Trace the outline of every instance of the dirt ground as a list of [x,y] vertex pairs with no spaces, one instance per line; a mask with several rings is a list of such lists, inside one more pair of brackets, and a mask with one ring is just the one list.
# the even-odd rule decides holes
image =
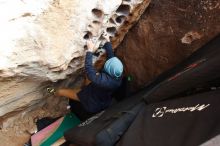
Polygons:
[[29,134],[25,133],[16,134],[16,130],[12,129],[11,130],[5,131],[0,131],[0,142],[1,140],[0,146],[23,146],[26,141],[28,141],[29,137],[30,138]]
[[53,96],[49,97],[48,97],[47,101],[50,101],[48,105],[48,102],[41,107],[34,109],[36,110],[31,110],[31,112],[26,113],[22,112],[17,114],[11,118],[9,118],[3,122],[2,127],[3,127],[0,131],[0,146],[22,146],[28,141],[30,137],[30,133],[34,133],[37,130],[35,122],[37,118],[38,119],[45,117],[59,117],[63,115],[68,112],[67,107],[67,100],[63,98],[55,98]]

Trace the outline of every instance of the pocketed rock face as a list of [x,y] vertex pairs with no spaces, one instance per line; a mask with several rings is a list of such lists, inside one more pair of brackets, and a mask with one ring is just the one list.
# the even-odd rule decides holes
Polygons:
[[0,16],[1,20],[0,33],[0,59],[0,117],[4,116],[5,114],[22,110],[41,102],[43,95],[43,91],[46,87],[46,82],[50,81],[55,82],[62,79],[66,79],[70,75],[74,79],[84,66],[85,46],[86,40],[91,39],[95,42],[97,47],[102,43],[103,39],[100,35],[105,31],[110,35],[115,47],[119,44],[128,30],[139,17],[148,5],[150,0],[104,0],[77,0],[79,1],[67,0],[63,1],[59,0],[34,0],[10,1],[4,0],[0,2]]
[[[113,38],[120,28],[123,28],[127,31],[128,27],[126,26],[131,26],[132,22],[138,18],[149,3],[149,1],[144,1],[145,5],[141,5],[143,1],[128,1],[114,0],[110,2],[106,0],[102,1],[95,0],[88,3],[88,1],[84,0],[76,2],[69,0],[65,1],[53,0],[47,1],[19,1],[15,3],[11,3],[7,1],[0,3],[3,20],[1,23],[1,51],[0,76],[2,77],[25,76],[23,77],[30,76],[37,79],[56,81],[60,79],[65,79],[67,75],[72,73],[82,67],[83,63],[83,59],[81,59],[85,54],[84,46],[87,39],[93,39],[97,46],[101,43],[102,39],[100,36],[106,30]],[[136,17],[131,17],[133,12]],[[124,28],[124,21],[127,23]],[[120,36],[124,33],[120,32]]]
[[133,76],[133,84],[135,89],[142,87],[164,71],[174,66],[210,40],[220,33],[220,0],[182,0],[178,1],[174,0],[152,0],[149,7],[141,17],[139,21],[127,34],[123,41],[117,49],[117,53],[123,61],[126,66],[125,69],[126,73]]

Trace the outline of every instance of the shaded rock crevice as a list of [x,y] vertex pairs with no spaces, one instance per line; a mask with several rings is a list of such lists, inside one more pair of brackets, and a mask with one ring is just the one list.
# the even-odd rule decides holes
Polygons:
[[157,77],[161,73],[177,64],[205,44],[210,40],[220,33],[220,19],[219,15],[220,13],[219,0],[193,0],[189,1],[185,0],[178,1],[172,0],[152,0],[148,8],[141,17],[136,25],[127,33],[125,38],[117,49],[117,54],[122,59],[125,66],[125,72],[133,77],[133,89],[136,90],[144,86]]

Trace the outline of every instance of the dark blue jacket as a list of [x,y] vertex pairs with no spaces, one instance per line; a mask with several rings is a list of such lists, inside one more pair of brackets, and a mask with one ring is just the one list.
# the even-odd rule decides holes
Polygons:
[[[85,67],[86,73],[91,83],[82,89],[78,94],[80,101],[86,110],[89,112],[95,113],[100,111],[106,108],[111,104],[112,98],[111,96],[114,91],[120,86],[121,82],[121,78],[116,78],[111,76],[104,71],[104,70],[98,73],[96,69],[94,67],[92,63],[92,60],[93,56],[92,52],[87,52],[85,62]],[[113,54],[112,46],[110,42],[106,42],[103,48],[106,50],[107,55],[107,59],[114,57],[114,52]]]

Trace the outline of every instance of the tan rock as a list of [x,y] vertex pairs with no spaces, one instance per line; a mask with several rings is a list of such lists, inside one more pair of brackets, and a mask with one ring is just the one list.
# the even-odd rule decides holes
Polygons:
[[10,113],[14,113],[35,105],[44,99],[43,94],[45,82],[50,81],[55,82],[62,79],[66,79],[70,75],[74,79],[84,65],[85,47],[85,43],[87,39],[92,39],[98,47],[103,40],[100,37],[105,30],[111,35],[114,47],[119,44],[128,30],[140,16],[151,0],[133,0],[127,1],[123,0],[94,0],[90,1],[86,0],[76,0],[78,1],[67,0],[63,1],[59,0],[34,0],[10,1],[4,0],[0,2],[0,16],[1,20],[0,35],[0,81],[0,117]]

